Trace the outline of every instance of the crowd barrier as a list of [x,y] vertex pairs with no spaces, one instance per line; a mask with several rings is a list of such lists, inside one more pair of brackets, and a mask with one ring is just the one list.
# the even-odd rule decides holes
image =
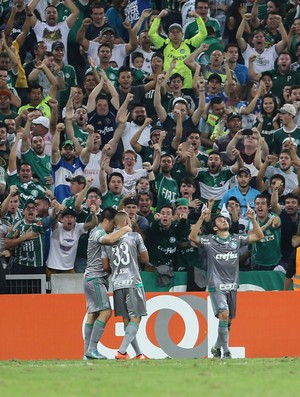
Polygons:
[[[0,360],[19,359],[29,360],[50,359],[81,359],[83,355],[83,333],[85,317],[85,300],[83,294],[42,294],[38,295],[0,295],[0,314],[1,318],[0,335],[1,341]],[[148,316],[143,318],[138,335],[139,342],[145,354],[153,359],[176,358],[202,358],[210,356],[210,349],[216,339],[218,323],[212,312],[208,294],[206,292],[194,293],[146,293]],[[300,300],[297,292],[289,291],[274,291],[270,292],[238,292],[237,316],[232,325],[229,344],[234,358],[300,356],[300,345],[298,341],[299,330],[296,313],[300,312]],[[106,327],[98,347],[101,353],[112,359],[124,335],[122,319],[118,317],[112,317]],[[129,349],[129,354],[133,357],[133,352]]]

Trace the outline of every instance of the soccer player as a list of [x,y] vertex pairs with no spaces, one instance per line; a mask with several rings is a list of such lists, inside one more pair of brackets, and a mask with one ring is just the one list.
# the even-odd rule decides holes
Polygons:
[[[137,232],[127,233],[121,237],[117,243],[110,247],[105,247],[102,252],[102,264],[105,270],[109,271],[110,267],[112,272],[112,282],[114,301],[115,316],[122,316],[125,329],[125,335],[120,346],[115,358],[121,360],[126,360],[130,358],[127,352],[127,347],[131,344],[135,351],[137,359],[143,360],[147,358],[141,351],[136,338],[142,316],[146,316],[146,301],[142,281],[139,270],[139,262],[144,264],[149,261],[148,253],[141,236]],[[124,212],[118,212],[114,219],[117,230],[131,223],[128,215]]]
[[97,349],[97,344],[103,334],[105,326],[111,315],[111,310],[108,293],[108,273],[103,269],[101,261],[101,252],[103,244],[113,244],[123,235],[131,230],[130,226],[126,225],[118,230],[114,231],[114,217],[118,211],[110,207],[104,210],[101,214],[100,224],[91,231],[88,242],[87,257],[87,264],[84,276],[83,285],[84,291],[86,298],[88,314],[85,326],[85,333],[84,342],[85,354],[84,359],[107,359]]
[[214,358],[221,358],[221,346],[223,349],[223,358],[231,358],[231,354],[228,344],[228,335],[231,322],[236,313],[236,296],[239,279],[239,251],[240,247],[253,243],[263,238],[263,233],[258,224],[255,218],[255,212],[248,206],[247,214],[253,225],[253,232],[251,235],[239,234],[230,234],[229,230],[230,226],[230,221],[220,213],[212,219],[212,226],[213,234],[205,235],[201,236],[200,230],[203,222],[209,210],[205,209],[192,229],[190,236],[190,240],[197,245],[202,245],[207,254],[208,274],[207,272],[208,286],[212,305],[215,316],[219,319],[218,332],[218,338],[211,350]]

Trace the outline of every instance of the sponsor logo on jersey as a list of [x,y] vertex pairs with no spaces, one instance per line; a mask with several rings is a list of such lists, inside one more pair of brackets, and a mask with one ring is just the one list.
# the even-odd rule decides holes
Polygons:
[[217,254],[216,257],[217,260],[222,259],[226,261],[228,261],[232,259],[236,259],[238,258],[238,254],[234,252],[226,252],[228,253],[221,254]]

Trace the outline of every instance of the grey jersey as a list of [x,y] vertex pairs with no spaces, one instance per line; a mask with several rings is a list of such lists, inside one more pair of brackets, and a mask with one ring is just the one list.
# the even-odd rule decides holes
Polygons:
[[109,274],[103,269],[101,259],[101,255],[102,247],[101,240],[103,236],[107,235],[104,229],[99,226],[97,226],[91,230],[88,241],[87,254],[87,264],[85,272],[85,278],[98,277],[104,277]]
[[208,235],[200,237],[200,242],[207,253],[207,262],[208,272],[207,270],[208,288],[209,291],[216,291],[237,290],[239,279],[239,251],[240,247],[249,244],[249,235],[230,234],[227,239],[223,239],[215,235]]
[[137,232],[130,232],[122,236],[118,241],[118,242],[111,246],[106,246],[103,248],[102,255],[103,258],[109,258],[110,264],[112,271],[112,282],[113,290],[116,290],[124,288],[134,288],[142,286],[142,281],[139,269],[139,263],[138,261],[139,253],[143,252],[147,250],[144,244],[142,237]]

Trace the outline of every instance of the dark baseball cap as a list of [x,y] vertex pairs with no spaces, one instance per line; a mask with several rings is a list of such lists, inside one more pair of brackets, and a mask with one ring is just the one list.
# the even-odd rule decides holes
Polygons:
[[137,205],[137,198],[134,196],[129,197],[125,198],[124,202],[124,206],[129,205]]
[[76,217],[76,213],[75,210],[71,209],[73,208],[68,207],[66,208],[65,208],[61,215],[61,217],[64,217],[66,215],[71,215],[75,217]]
[[67,140],[63,142],[62,147],[63,148],[69,145],[73,147],[75,150],[75,145],[73,141],[71,140]]
[[84,176],[80,175],[77,175],[73,177],[67,177],[64,179],[68,182],[76,182],[80,184],[84,184],[84,185],[86,184],[86,180]]
[[240,118],[238,119],[242,120],[242,115],[240,113],[236,112],[234,112],[230,113],[227,117],[227,121],[229,121],[233,119],[234,118]]
[[210,74],[207,80],[208,82],[212,80],[217,80],[221,85],[222,83],[222,79],[220,75],[216,73],[211,73],[213,74]]
[[102,35],[108,32],[110,32],[114,34],[115,36],[116,32],[115,29],[112,27],[105,27],[105,28],[101,30],[100,34]]
[[150,137],[152,134],[153,133],[157,131],[164,131],[164,128],[162,126],[156,125],[154,126],[152,126],[150,130]]
[[59,41],[55,41],[54,43],[53,41],[52,48],[51,46],[52,51],[56,49],[62,47],[60,48],[65,48],[64,44],[62,43],[64,42]]
[[242,167],[238,170],[237,175],[238,175],[243,172],[249,175],[251,175],[251,172],[249,168],[245,167]]

